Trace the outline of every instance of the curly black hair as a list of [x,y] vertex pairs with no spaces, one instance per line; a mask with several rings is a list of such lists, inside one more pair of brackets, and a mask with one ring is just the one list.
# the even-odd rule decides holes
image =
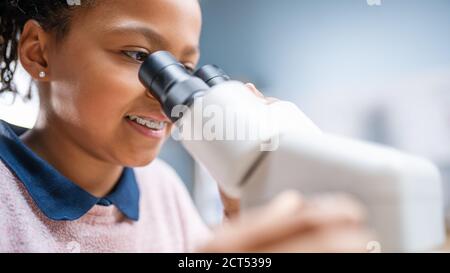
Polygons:
[[[27,21],[33,19],[37,21],[45,31],[54,31],[59,40],[66,34],[69,29],[71,16],[74,9],[81,6],[82,1],[84,6],[89,3],[92,4],[93,0],[4,0],[0,0],[0,66],[1,70],[0,79],[0,95],[6,92],[11,92],[17,96],[17,90],[14,84],[13,79],[17,67],[18,59],[18,47],[20,36],[24,26]],[[30,93],[26,96],[30,97]]]

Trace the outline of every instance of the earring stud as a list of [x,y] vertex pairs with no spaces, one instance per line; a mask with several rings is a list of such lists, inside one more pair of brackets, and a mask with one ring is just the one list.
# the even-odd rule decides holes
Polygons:
[[44,71],[40,71],[42,72],[39,72],[39,77],[41,78],[45,78],[46,77],[46,73]]

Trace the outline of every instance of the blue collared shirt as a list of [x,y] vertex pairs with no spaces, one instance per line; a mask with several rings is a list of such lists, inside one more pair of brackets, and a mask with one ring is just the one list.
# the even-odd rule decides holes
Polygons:
[[39,209],[49,218],[56,221],[67,220],[75,220],[86,214],[91,208],[97,204],[105,206],[114,205],[129,219],[137,221],[139,218],[139,190],[133,169],[129,168],[124,168],[123,172],[113,191],[103,198],[97,198],[81,188],[60,173],[52,166],[37,155],[22,142],[17,135],[6,122],[0,120],[0,158],[3,162],[19,179],[22,182]]

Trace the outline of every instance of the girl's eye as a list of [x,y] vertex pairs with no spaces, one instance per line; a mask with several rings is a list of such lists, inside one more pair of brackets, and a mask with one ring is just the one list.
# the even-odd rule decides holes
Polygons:
[[144,62],[144,61],[148,56],[149,54],[145,52],[137,51],[123,51],[124,54],[129,57],[139,62]]
[[[145,61],[145,60],[149,55],[149,53],[138,51],[123,51],[123,55],[124,54],[128,57],[133,59],[141,63]],[[195,69],[192,65],[188,64],[184,64],[185,69],[190,73],[194,73]]]

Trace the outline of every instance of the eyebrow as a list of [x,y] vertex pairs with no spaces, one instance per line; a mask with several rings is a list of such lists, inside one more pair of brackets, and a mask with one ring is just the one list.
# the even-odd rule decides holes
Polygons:
[[[105,30],[104,33],[108,33],[127,34],[132,33],[144,36],[148,43],[157,47],[163,48],[167,48],[169,43],[165,38],[156,31],[154,29],[138,25],[132,24],[125,24],[117,26]],[[188,46],[183,49],[182,56],[188,56],[198,54],[200,51],[198,46]]]

